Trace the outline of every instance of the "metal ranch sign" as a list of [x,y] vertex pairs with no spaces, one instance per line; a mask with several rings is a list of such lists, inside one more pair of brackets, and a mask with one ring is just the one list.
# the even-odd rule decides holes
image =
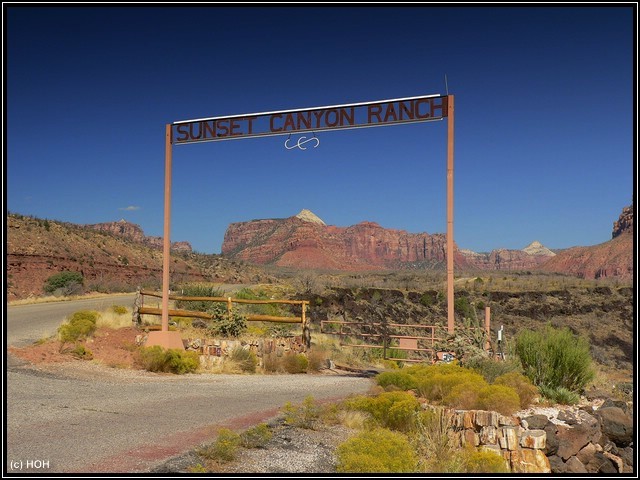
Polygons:
[[161,331],[150,332],[146,342],[146,346],[159,345],[165,348],[184,348],[179,332],[168,330],[169,318],[170,248],[171,198],[171,178],[173,145],[240,139],[313,132],[313,138],[299,137],[296,144],[289,146],[289,138],[285,142],[285,148],[306,150],[305,143],[315,141],[314,149],[320,143],[314,132],[353,129],[443,120],[447,118],[447,310],[448,334],[454,334],[453,192],[454,140],[454,96],[437,94],[358,103],[205,118],[172,122],[165,125],[165,164],[164,217],[162,296],[162,322]]
[[361,103],[267,112],[179,121],[172,124],[172,144],[180,144],[226,140],[330,130],[351,129],[440,120],[448,115],[448,96],[431,95],[431,96],[412,97]]

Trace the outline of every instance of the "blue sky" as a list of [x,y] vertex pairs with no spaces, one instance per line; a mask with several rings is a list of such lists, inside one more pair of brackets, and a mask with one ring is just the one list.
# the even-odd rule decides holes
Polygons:
[[[186,119],[361,102],[447,92],[455,96],[455,197],[454,238],[459,247],[481,252],[499,248],[522,249],[535,239],[552,249],[609,241],[614,221],[635,196],[634,148],[636,4],[619,7],[496,7],[463,5],[392,7],[279,7],[163,6],[15,7],[5,4],[5,157],[6,207],[10,212],[83,224],[125,219],[141,226],[147,235],[163,235],[164,125]],[[199,252],[219,253],[227,226],[233,222],[293,216],[306,207],[330,225],[347,226],[366,221],[411,232],[446,233],[446,121],[345,131],[321,132],[319,148],[287,150],[281,136],[174,146],[171,241],[186,240]]]

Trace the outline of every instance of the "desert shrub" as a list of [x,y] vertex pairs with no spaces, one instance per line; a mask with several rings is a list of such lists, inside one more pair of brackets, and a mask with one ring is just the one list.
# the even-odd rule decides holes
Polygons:
[[512,372],[520,372],[522,369],[519,360],[498,360],[485,356],[475,356],[465,361],[465,367],[475,371],[483,376],[488,383],[494,383],[495,379],[502,375]]
[[408,432],[414,430],[415,426],[415,414],[420,410],[420,404],[416,398],[409,393],[401,391],[393,391],[391,392],[384,392],[374,397],[358,396],[345,401],[345,407],[349,409],[363,411],[369,413],[375,422],[383,427],[395,430]]
[[454,442],[449,433],[453,426],[453,421],[451,416],[446,414],[442,407],[437,407],[433,409],[420,412],[416,417],[416,435],[418,451],[423,460],[427,471],[443,472],[447,470],[443,464],[452,456],[455,449]]
[[415,389],[417,385],[416,380],[414,377],[407,373],[402,371],[392,371],[388,372],[383,372],[376,376],[376,381],[381,387],[386,388],[391,385],[398,387],[401,390],[408,390]]
[[443,404],[452,407],[460,409],[475,409],[479,408],[479,393],[489,385],[483,380],[477,379],[475,381],[459,383],[452,387],[448,394],[445,395],[442,401]]
[[261,423],[246,430],[240,434],[240,442],[243,447],[248,448],[265,448],[268,443],[274,435],[268,425],[264,423]]
[[504,415],[510,415],[517,411],[520,407],[520,398],[513,388],[503,385],[489,385],[481,390],[478,395],[478,405],[481,409],[495,411]]
[[157,345],[149,347],[143,347],[138,351],[137,362],[145,369],[152,372],[161,372],[182,374],[195,372],[199,365],[199,357],[197,353],[192,351],[184,351],[177,349],[165,349]]
[[209,460],[215,460],[221,462],[229,462],[235,460],[241,441],[240,435],[227,428],[223,428],[219,430],[217,440],[207,447],[198,450],[197,453],[201,456]]
[[588,383],[595,378],[595,371],[592,366],[592,361],[589,350],[589,341],[584,337],[575,337],[568,328],[556,329],[548,325],[541,331],[522,330],[516,338],[516,352],[522,363],[525,374],[536,386],[554,388],[563,387],[574,392],[581,392]]
[[91,360],[93,357],[92,351],[88,349],[83,345],[76,345],[74,349],[72,349],[70,353],[75,357],[81,359],[87,360]]
[[90,310],[79,310],[81,311],[74,312],[68,319],[70,323],[72,323],[86,320],[96,326],[100,314],[98,312]]
[[459,314],[464,318],[472,318],[474,314],[473,307],[470,303],[469,298],[464,296],[460,296],[454,299],[454,311]]
[[539,389],[540,393],[543,397],[549,401],[554,404],[571,405],[577,404],[580,400],[580,395],[567,389],[563,387],[554,387],[541,386]]
[[417,457],[406,436],[400,433],[381,428],[368,431],[364,431],[339,445],[336,452],[337,458],[337,473],[408,473],[416,471],[417,463]]
[[517,393],[520,399],[520,408],[527,408],[539,394],[538,390],[527,377],[520,373],[514,371],[502,375],[496,378],[494,384],[497,385],[505,385],[514,389]]
[[77,293],[81,291],[84,279],[82,274],[78,272],[64,271],[52,275],[48,277],[43,286],[43,290],[47,293],[51,294],[55,293],[63,295],[68,295],[73,293]]
[[269,354],[263,354],[262,359],[262,367],[265,372],[274,373],[278,372],[283,371],[281,357],[278,357],[274,352]]
[[486,383],[482,375],[460,366],[456,364],[440,364],[426,367],[421,371],[417,380],[417,392],[431,402],[438,403],[442,403],[444,398],[448,396],[456,385],[477,383],[482,384]]
[[111,309],[115,314],[119,315],[123,315],[127,313],[127,308],[123,306],[117,305],[113,305],[111,308]]
[[306,373],[308,366],[308,360],[306,356],[302,354],[286,354],[281,358],[282,366],[286,372],[291,374]]
[[284,420],[287,425],[308,429],[314,429],[320,417],[321,412],[321,408],[315,401],[312,396],[307,396],[301,405],[296,406],[289,402],[286,403],[283,408]]
[[326,352],[322,350],[312,349],[307,352],[308,365],[307,370],[309,372],[317,372],[321,370],[326,366],[327,356]]
[[[224,292],[216,287],[204,284],[195,283],[181,286],[179,290],[181,296],[200,297],[224,297]],[[204,312],[208,312],[214,302],[201,300],[176,300],[175,304],[177,309],[181,309]]]
[[509,473],[510,471],[506,461],[501,455],[496,452],[485,450],[479,450],[470,447],[458,452],[461,458],[461,462],[464,473]]
[[60,350],[61,352],[63,349],[65,344],[79,341],[87,338],[95,332],[97,321],[99,315],[98,312],[85,310],[73,313],[68,319],[67,322],[63,323],[58,329],[58,336],[61,343]]
[[213,317],[210,324],[209,331],[213,336],[234,337],[238,337],[247,330],[246,316],[242,315],[237,309],[232,310],[231,316],[229,315],[225,305],[221,304],[213,304],[208,308],[207,312],[213,315]]
[[251,351],[242,347],[243,346],[238,346],[230,351],[229,357],[232,361],[236,362],[242,371],[246,373],[255,373],[258,362],[257,356]]

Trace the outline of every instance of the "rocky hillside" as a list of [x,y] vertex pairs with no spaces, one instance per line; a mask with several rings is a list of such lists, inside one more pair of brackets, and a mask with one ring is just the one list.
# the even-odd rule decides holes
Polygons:
[[612,240],[594,246],[582,247],[575,247],[561,251],[552,259],[543,265],[541,271],[564,273],[588,279],[609,278],[617,278],[625,280],[634,278],[634,258],[633,205],[624,208],[618,220],[614,222]]
[[[86,289],[106,292],[113,291],[133,291],[139,286],[146,288],[160,288],[162,276],[162,252],[142,237],[135,241],[118,233],[67,223],[9,214],[6,223],[7,300],[12,300],[42,295],[44,282],[53,274],[63,271],[78,271],[84,276]],[[262,281],[268,277],[255,269],[217,256],[173,251],[171,266],[171,279],[173,284],[188,281],[203,281],[237,283]]]
[[[146,236],[140,226],[121,219],[120,221],[114,222],[110,222],[86,225],[86,227],[96,230],[111,233],[137,243],[161,250],[163,247],[163,237]],[[192,248],[189,242],[184,241],[172,242],[171,247],[172,251],[188,252],[192,252]]]
[[[283,219],[255,220],[231,224],[226,231],[222,248],[222,255],[259,264],[267,264],[286,267],[345,270],[368,270],[445,267],[446,259],[446,234],[410,233],[403,230],[386,229],[374,222],[364,222],[348,227],[328,226],[309,210],[303,210],[299,215]],[[476,253],[469,250],[460,250],[455,246],[454,260],[457,268],[488,270],[520,270],[535,269],[555,254],[538,242],[534,242],[524,250],[499,249],[487,254]]]

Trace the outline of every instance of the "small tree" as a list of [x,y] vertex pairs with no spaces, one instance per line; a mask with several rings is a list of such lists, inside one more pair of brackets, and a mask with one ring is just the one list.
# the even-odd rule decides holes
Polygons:
[[48,294],[58,293],[62,295],[67,295],[78,292],[81,290],[84,280],[82,274],[78,272],[67,271],[63,271],[50,276],[45,282],[43,289]]

